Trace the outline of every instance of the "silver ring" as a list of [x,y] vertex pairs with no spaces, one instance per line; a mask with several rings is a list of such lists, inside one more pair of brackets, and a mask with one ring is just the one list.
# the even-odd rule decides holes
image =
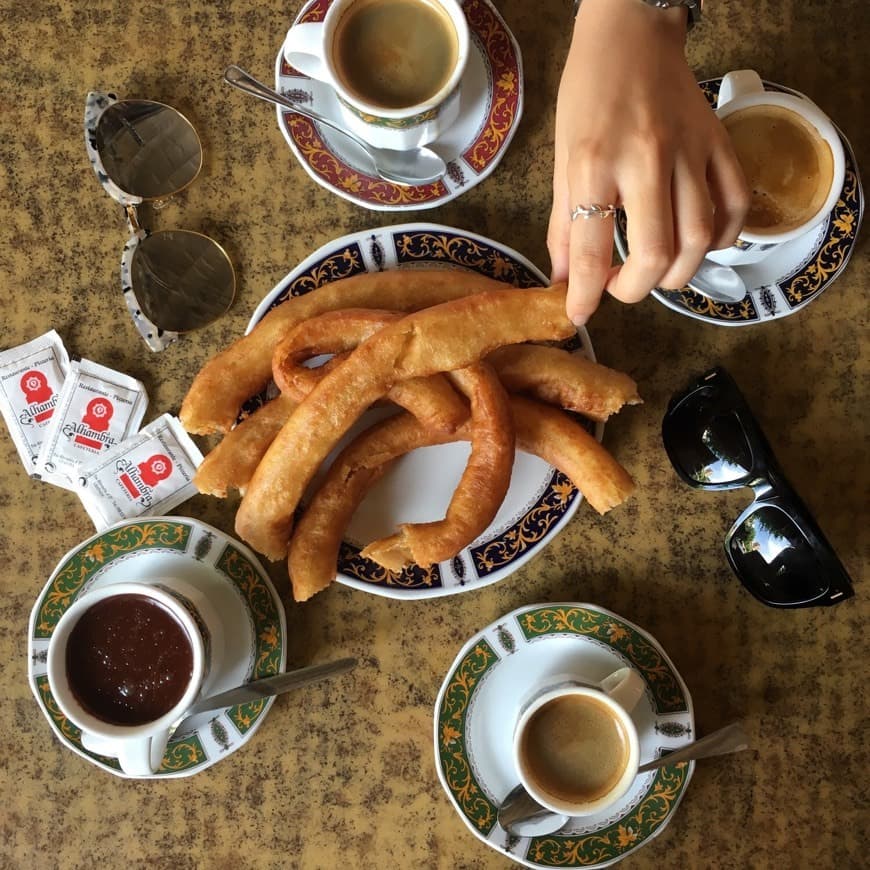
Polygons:
[[603,205],[595,203],[588,205],[578,205],[573,208],[570,214],[572,222],[581,217],[585,219],[595,218],[606,218],[614,216],[617,211],[617,206],[613,204]]

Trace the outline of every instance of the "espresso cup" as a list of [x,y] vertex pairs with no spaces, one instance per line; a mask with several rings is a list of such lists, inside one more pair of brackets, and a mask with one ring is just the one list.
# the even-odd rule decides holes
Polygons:
[[97,587],[78,598],[61,617],[49,642],[46,673],[54,700],[67,718],[82,730],[82,746],[92,752],[117,758],[123,771],[130,776],[149,776],[160,769],[172,725],[188,710],[198,696],[213,663],[213,632],[220,631],[203,593],[173,577],[144,583],[124,582]]
[[513,756],[520,781],[531,796],[543,806],[557,813],[580,817],[605,811],[623,797],[636,777],[639,765],[639,742],[636,728],[630,714],[644,692],[644,681],[636,670],[626,667],[617,670],[599,684],[586,684],[570,678],[560,678],[538,691],[523,705],[514,731]]
[[336,92],[343,117],[350,130],[375,147],[408,150],[433,141],[457,119],[459,108],[459,85],[469,54],[469,28],[459,0],[334,0],[322,22],[297,22],[289,29],[282,50],[286,63],[308,76],[329,85]]
[[721,82],[716,113],[728,132],[751,192],[750,210],[736,243],[729,248],[708,252],[707,258],[723,266],[760,262],[780,246],[816,228],[829,217],[841,194],[845,176],[845,155],[841,139],[834,125],[818,106],[803,96],[767,90],[758,74],[750,69],[727,73]]

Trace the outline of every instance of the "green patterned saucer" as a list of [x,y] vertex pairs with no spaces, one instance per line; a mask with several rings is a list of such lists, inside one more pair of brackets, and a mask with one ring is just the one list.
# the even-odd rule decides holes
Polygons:
[[596,683],[622,665],[635,667],[646,681],[646,693],[632,714],[639,733],[641,764],[693,740],[694,720],[689,690],[665,653],[651,635],[611,612],[589,604],[561,603],[526,606],[504,616],[467,641],[450,669],[436,701],[434,725],[435,758],[440,780],[459,815],[478,838],[527,868],[602,867],[620,860],[660,833],[671,819],[693,772],[695,762],[668,766],[640,776],[620,803],[605,814],[571,820],[558,833],[537,837],[510,836],[497,824],[497,807],[518,781],[511,758],[512,733],[521,702],[535,686],[557,675],[573,674]]
[[[226,635],[220,661],[202,688],[205,695],[221,692],[249,680],[281,673],[286,663],[286,627],[284,610],[269,578],[251,550],[218,530],[198,521],[181,517],[153,517],[119,523],[76,546],[61,560],[32,609],[28,632],[29,680],[33,692],[55,735],[63,744],[98,767],[125,778],[116,759],[93,753],[82,746],[80,729],[67,720],[56,705],[48,684],[46,662],[49,640],[60,617],[75,600],[95,587],[126,580],[146,581],[171,574],[204,591],[222,622],[233,627]],[[190,776],[208,767],[240,748],[249,740],[264,719],[274,699],[261,700],[206,713],[190,720],[190,727],[176,734],[168,746],[160,770],[152,777],[157,779]]]
[[[453,559],[423,569],[416,565],[392,572],[361,556],[360,549],[371,541],[392,534],[399,522],[424,522],[442,517],[467,461],[469,445],[459,442],[414,451],[400,459],[370,492],[351,521],[339,559],[337,582],[359,589],[392,598],[429,598],[463,592],[502,580],[542,550],[572,518],[583,498],[567,477],[537,457],[517,450],[509,491],[495,519],[480,536]],[[353,233],[326,243],[297,266],[263,299],[250,320],[248,332],[273,308],[325,284],[365,272],[376,272],[389,269],[446,268],[475,272],[520,288],[548,285],[547,277],[521,254],[503,244],[467,231],[429,223],[408,223]],[[571,350],[595,359],[588,333],[582,328],[571,342]],[[250,414],[273,394],[274,387],[247,403],[242,414]],[[351,434],[372,423],[378,411],[369,411]],[[603,424],[594,427],[595,436],[601,441]]]

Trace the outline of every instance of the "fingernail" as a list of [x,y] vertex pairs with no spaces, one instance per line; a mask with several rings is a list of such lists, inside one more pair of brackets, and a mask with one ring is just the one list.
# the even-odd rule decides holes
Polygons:
[[573,314],[570,318],[575,327],[579,328],[584,326],[588,321],[588,316],[580,314]]

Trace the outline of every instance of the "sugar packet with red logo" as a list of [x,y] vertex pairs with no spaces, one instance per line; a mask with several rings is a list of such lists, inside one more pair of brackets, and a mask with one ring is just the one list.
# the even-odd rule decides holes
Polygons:
[[58,333],[54,329],[24,344],[0,352],[0,408],[24,467],[29,475],[34,474],[40,449],[57,406],[59,394],[68,372],[70,364],[68,354]]
[[147,425],[138,433],[86,465],[80,466],[77,491],[89,515],[99,531],[120,520],[145,515],[162,515],[197,493],[192,477],[204,457],[176,418],[166,413]]
[[86,359],[71,362],[69,372],[60,394],[57,406],[41,447],[33,476],[68,489],[75,489],[79,465],[105,453],[112,447],[138,431],[148,403],[148,398],[143,384],[130,376]]

